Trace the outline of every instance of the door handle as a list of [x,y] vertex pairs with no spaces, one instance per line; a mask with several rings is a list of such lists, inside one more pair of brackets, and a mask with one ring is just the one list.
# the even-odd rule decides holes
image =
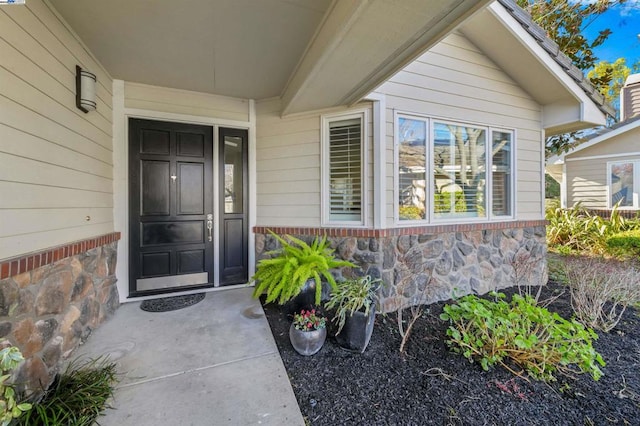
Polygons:
[[210,242],[212,241],[212,237],[213,219],[213,215],[211,214],[207,214],[207,221],[208,237],[208,241]]

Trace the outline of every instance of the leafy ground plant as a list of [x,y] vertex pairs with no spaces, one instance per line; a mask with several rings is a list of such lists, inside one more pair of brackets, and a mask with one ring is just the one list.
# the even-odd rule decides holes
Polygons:
[[613,329],[619,322],[628,306],[640,302],[640,271],[631,266],[614,261],[607,261],[603,259],[581,258],[566,259],[565,272],[571,292],[571,303],[577,318],[584,325],[607,332]]
[[603,375],[599,366],[605,366],[604,360],[593,348],[592,341],[597,338],[596,333],[574,320],[569,321],[535,304],[535,300],[529,296],[524,297],[514,294],[510,302],[506,302],[504,293],[493,293],[494,300],[486,300],[474,295],[465,296],[452,304],[445,305],[440,318],[451,323],[447,331],[448,339],[447,343],[454,352],[462,354],[471,361],[477,360],[485,371],[498,363],[515,374],[520,375],[510,364],[516,364],[534,378],[546,381],[555,380],[554,372],[567,373],[572,371],[570,365],[576,365],[580,371],[590,373],[595,381]]
[[37,425],[52,426],[56,425],[83,426],[88,426],[92,425],[105,407],[107,401],[112,395],[114,387],[117,382],[116,364],[105,358],[99,358],[81,362],[77,360],[71,363],[63,373],[57,377],[40,402],[33,405],[33,409],[20,418],[18,425]]
[[31,409],[31,404],[27,403],[18,403],[16,400],[16,394],[12,385],[7,382],[11,376],[11,373],[24,359],[20,351],[17,347],[8,347],[0,350],[0,425],[5,426],[9,425],[14,419],[18,418],[25,412]]

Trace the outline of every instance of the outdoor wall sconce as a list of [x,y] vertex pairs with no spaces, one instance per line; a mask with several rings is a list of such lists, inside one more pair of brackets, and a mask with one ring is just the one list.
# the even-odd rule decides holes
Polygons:
[[96,80],[96,75],[83,69],[79,66],[76,66],[76,106],[82,111],[86,113],[96,109],[95,90]]

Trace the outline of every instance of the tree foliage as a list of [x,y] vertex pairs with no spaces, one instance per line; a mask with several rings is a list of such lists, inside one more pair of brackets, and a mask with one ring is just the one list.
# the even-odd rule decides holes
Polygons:
[[[533,20],[547,32],[548,37],[555,41],[562,52],[570,58],[575,66],[584,72],[595,67],[599,60],[594,53],[594,49],[602,45],[613,32],[609,29],[601,30],[595,38],[590,41],[583,33],[584,29],[590,25],[598,17],[612,7],[626,2],[626,0],[597,0],[590,2],[583,2],[571,0],[517,0],[518,5],[530,13]],[[578,144],[582,132],[573,132],[568,134],[551,136],[546,141],[547,156],[565,152]],[[616,81],[615,74],[616,68],[604,66],[600,71],[589,76],[591,83],[602,93],[609,92],[613,90],[610,86],[612,82]]]
[[611,33],[610,29],[601,30],[596,38],[592,40],[588,40],[581,31],[600,15],[616,4],[620,4],[627,0],[597,0],[590,3],[567,0],[517,0],[518,5],[529,12],[535,22],[547,31],[547,35],[558,44],[560,50],[570,58],[575,66],[582,70],[587,70],[593,67],[598,59],[594,54],[593,49],[603,44]]
[[600,61],[588,72],[587,77],[592,81],[599,81],[603,83],[598,89],[605,98],[605,100],[616,107],[617,114],[619,114],[619,95],[627,77],[632,73],[640,72],[640,60],[628,66],[625,58],[619,58],[612,63],[608,61]]

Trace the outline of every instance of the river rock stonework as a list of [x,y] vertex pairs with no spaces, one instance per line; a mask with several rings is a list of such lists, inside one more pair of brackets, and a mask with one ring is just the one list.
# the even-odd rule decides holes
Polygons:
[[[383,283],[379,291],[380,308],[383,313],[418,304],[428,304],[472,293],[479,294],[516,285],[538,285],[547,283],[545,226],[479,230],[459,232],[409,234],[390,237],[327,237],[339,258],[354,262],[358,268],[344,268],[336,273],[338,279],[366,275],[382,279]],[[277,240],[270,235],[256,234],[256,259],[265,258],[265,252],[279,247]],[[307,235],[293,235],[310,243],[315,237]]]
[[0,347],[17,346],[26,358],[14,374],[13,381],[19,389],[29,394],[39,394],[49,386],[58,371],[61,361],[69,356],[91,333],[100,324],[113,314],[119,305],[119,300],[115,275],[117,242],[113,242],[0,281]]

